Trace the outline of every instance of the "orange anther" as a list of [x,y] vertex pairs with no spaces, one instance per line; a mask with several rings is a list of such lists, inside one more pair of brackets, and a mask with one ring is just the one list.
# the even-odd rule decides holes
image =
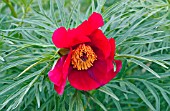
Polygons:
[[71,59],[71,63],[73,66],[73,68],[76,68],[78,70],[86,70],[91,67],[92,67],[95,60],[97,60],[97,56],[94,52],[92,48],[88,45],[82,44],[80,44],[77,48],[73,50],[72,56]]

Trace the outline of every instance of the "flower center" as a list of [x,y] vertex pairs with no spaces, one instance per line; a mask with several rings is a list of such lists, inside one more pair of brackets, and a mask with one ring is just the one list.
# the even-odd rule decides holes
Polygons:
[[73,66],[73,68],[77,68],[77,70],[86,70],[94,65],[93,64],[93,63],[96,59],[97,61],[97,56],[89,45],[81,44],[75,49],[74,48],[71,59],[71,63]]

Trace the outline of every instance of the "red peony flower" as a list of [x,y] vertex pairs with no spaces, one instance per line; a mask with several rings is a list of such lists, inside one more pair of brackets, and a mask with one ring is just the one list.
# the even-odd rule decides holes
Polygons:
[[[63,26],[55,30],[52,37],[52,40],[55,46],[59,48],[69,49],[68,53],[60,58],[59,59],[53,68],[50,70],[48,75],[50,80],[54,83],[54,87],[58,94],[62,94],[64,90],[64,88],[66,84],[67,78],[70,83],[70,85],[79,90],[89,91],[100,87],[106,84],[116,76],[116,75],[120,70],[122,66],[122,62],[119,60],[114,60],[115,48],[115,41],[113,38],[107,39],[101,30],[97,29],[105,24],[104,23],[102,17],[99,13],[94,12],[91,16],[80,25],[76,28],[66,30]],[[113,61],[116,65],[116,69],[114,72],[114,68]]]

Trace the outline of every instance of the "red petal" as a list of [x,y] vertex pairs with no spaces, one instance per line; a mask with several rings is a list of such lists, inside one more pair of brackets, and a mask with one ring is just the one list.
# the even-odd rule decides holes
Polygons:
[[106,62],[107,60],[107,72],[108,72],[113,69],[113,59],[111,58],[107,58]]
[[109,40],[111,51],[109,57],[107,58],[107,62],[108,68],[107,66],[107,71],[111,71],[109,70],[113,69],[113,63],[115,52],[116,45],[115,44],[115,40],[112,38],[110,39]]
[[[52,36],[52,40],[55,46],[59,48],[62,48],[63,46],[63,48],[68,45],[69,45],[67,38],[66,40],[67,36],[67,30],[63,27],[59,27],[61,28],[56,29],[53,34]],[[63,42],[63,39],[65,39],[65,42]]]
[[99,87],[100,85],[100,84],[96,82],[93,78],[90,77],[87,71],[81,70],[81,71],[73,69],[69,74],[68,77],[68,79],[70,83],[70,85],[77,89],[86,91],[94,89]]
[[63,73],[63,78],[67,78],[68,72],[68,71],[70,64],[71,59],[72,49],[70,47],[70,52],[64,62],[62,71]]
[[107,76],[107,62],[104,60],[96,60],[98,61],[94,62],[93,67],[89,69],[89,73],[99,84],[100,82],[100,86],[103,86],[106,80],[105,78],[107,78],[104,76]]
[[114,61],[116,65],[116,69],[115,73],[117,73],[121,70],[122,66],[122,61],[120,60],[114,60]]
[[101,14],[95,12],[87,19],[89,20],[86,20],[81,24],[77,27],[77,31],[78,30],[82,33],[86,35],[89,35],[95,31],[95,30],[104,25],[104,22],[102,17]]
[[101,30],[97,29],[91,36],[90,34],[91,44],[96,47],[100,50],[101,50],[104,57],[105,58],[109,57],[111,51],[110,46],[110,44],[108,40],[105,36]]
[[94,30],[99,28],[100,27],[104,25],[104,22],[101,14],[95,12],[89,17],[88,21],[90,24],[92,28],[93,30],[94,28]]
[[61,28],[56,29],[53,34],[52,36],[52,40],[55,46],[59,48],[69,48],[77,44],[86,42],[90,42],[90,39],[86,36],[80,33],[78,30],[74,29],[70,30],[69,28],[68,32],[64,27],[59,27]]
[[71,53],[71,52],[67,55],[69,56],[64,56],[59,59],[56,64],[54,68],[50,70],[48,74],[50,81],[54,83],[55,87],[54,87],[57,92],[57,93],[61,95],[63,93],[65,85],[67,80],[68,70],[70,65]]
[[93,28],[92,30],[92,28],[88,21],[86,20],[75,29],[77,30],[85,35],[87,35],[87,36],[91,34],[94,30]]
[[116,76],[121,69],[122,67],[122,62],[119,60],[115,60],[116,67],[116,71],[115,71],[112,69],[108,72],[105,83],[103,84],[106,84]]
[[[89,75],[92,77],[93,77],[94,80],[100,84],[100,86],[102,86],[106,84],[116,76],[119,71],[120,71],[122,66],[122,62],[119,60],[115,60],[116,67],[116,71],[114,73],[113,67],[113,63],[112,66],[109,66],[110,65],[105,63],[107,62],[103,60],[102,62],[101,60],[96,62],[95,62],[94,66],[88,70]],[[108,71],[107,72],[108,67],[110,67],[110,70]]]
[[68,79],[70,83],[73,87],[77,89],[86,91],[95,89],[103,85],[104,85],[106,76],[105,78],[103,78],[106,74],[107,76],[107,65],[105,61],[97,60],[96,62],[95,60],[93,67],[88,69],[89,70],[85,70],[79,71],[75,69],[71,70],[68,76]]
[[62,70],[63,72],[62,68],[63,70],[63,65],[66,58],[66,56],[64,56],[60,58],[55,65],[55,67],[49,71],[48,76],[51,82],[52,82],[56,85],[58,86],[61,85],[63,78],[63,74]]
[[66,79],[65,79],[60,86],[58,86],[54,84],[54,88],[56,92],[60,95],[62,95],[63,94],[66,83]]
[[102,86],[106,84],[115,77],[118,72],[120,71],[121,67],[121,61],[117,60],[115,60],[116,66],[117,68],[115,72],[113,70],[113,66],[112,68],[108,73],[107,70],[107,64],[106,64],[107,62],[103,60],[104,61],[98,60],[96,61],[95,61],[94,65],[91,69],[90,67],[88,70],[77,71],[79,70],[74,69],[69,73],[68,78],[69,81],[71,85],[75,88],[79,90],[82,90],[87,91],[95,89]]

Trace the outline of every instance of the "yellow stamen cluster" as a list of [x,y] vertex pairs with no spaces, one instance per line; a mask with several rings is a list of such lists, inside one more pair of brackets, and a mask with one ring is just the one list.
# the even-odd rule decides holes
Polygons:
[[81,44],[75,49],[74,48],[71,59],[71,63],[73,66],[73,68],[77,68],[77,70],[86,70],[94,65],[93,64],[93,63],[96,59],[97,61],[97,56],[89,45]]

